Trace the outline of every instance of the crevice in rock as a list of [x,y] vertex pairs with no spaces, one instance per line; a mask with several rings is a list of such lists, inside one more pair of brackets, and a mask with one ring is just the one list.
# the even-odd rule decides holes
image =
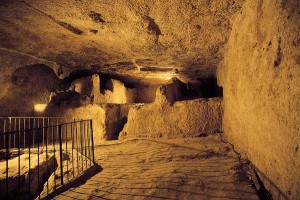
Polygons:
[[[249,160],[247,160],[243,159],[241,154],[235,150],[235,145],[227,141],[223,138],[223,133],[220,133],[220,138],[222,142],[230,145],[233,151],[237,156],[240,164],[239,165],[236,172],[237,174],[237,178],[241,180],[239,181],[246,181],[250,182],[252,186],[256,191],[258,195],[261,200],[273,200],[273,198],[269,191],[265,188],[264,184],[261,180],[256,171],[254,166],[251,164]],[[242,175],[241,177],[241,172],[243,172]],[[246,179],[247,177],[248,179],[248,180]]]
[[283,54],[281,50],[281,37],[278,38],[278,42],[277,53],[276,58],[274,62],[274,67],[278,67],[281,63],[282,62]]
[[157,36],[161,35],[162,33],[158,25],[155,21],[156,20],[148,16],[145,16],[145,18],[148,22],[148,28],[147,26],[149,34],[155,34]]
[[58,24],[62,27],[74,33],[75,34],[79,35],[83,34],[83,31],[65,22],[60,21],[56,21],[57,25]]
[[173,68],[167,67],[158,67],[160,68],[156,67],[142,67],[141,66],[140,71],[155,72],[169,72],[173,71]]
[[24,1],[20,1],[29,7],[33,9],[38,12],[47,17],[60,26],[69,31],[75,34],[80,35],[84,33],[83,31],[73,26],[72,25],[65,22],[63,22],[54,18],[53,16],[49,15],[35,7],[28,3]]
[[94,11],[90,11],[88,15],[94,22],[103,24],[104,22],[105,24],[105,21],[102,15],[101,14]]
[[94,29],[90,29],[90,32],[95,34],[98,33],[98,30]]

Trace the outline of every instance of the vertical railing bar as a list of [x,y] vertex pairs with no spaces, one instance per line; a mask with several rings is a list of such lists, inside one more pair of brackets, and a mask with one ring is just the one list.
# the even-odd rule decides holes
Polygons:
[[[4,119],[4,122],[3,133],[6,133],[6,119]],[[2,135],[4,136],[4,148],[6,148],[6,134]]]
[[81,118],[80,125],[80,141],[81,145],[80,143],[81,147],[81,159],[82,163],[81,161],[82,167],[81,165],[82,168],[82,172],[84,170],[83,167],[84,163],[83,158],[83,137],[82,132],[83,134],[83,129],[82,122],[83,122]]
[[35,129],[36,127],[35,118],[33,118],[33,147],[34,149],[35,140],[34,142],[35,138]]
[[21,195],[21,190],[20,175],[20,167],[21,169],[20,163],[21,165],[20,160],[20,155],[21,157],[20,153],[21,155],[20,148],[20,136],[21,122],[20,124],[21,119],[19,119],[19,124],[18,139],[18,194],[19,192],[18,197],[19,200]]
[[[50,123],[49,116],[47,122],[47,128],[48,126],[46,133],[47,133],[46,138],[46,170],[48,173],[48,136],[50,131],[49,131],[50,129],[49,128],[50,124],[49,126]],[[45,190],[47,190],[47,194],[49,194],[49,182],[47,178],[46,185],[47,189]]]
[[56,159],[55,156],[56,158],[55,153],[56,155],[55,148],[55,139],[54,126],[52,126],[52,140],[53,146],[54,158],[53,163],[54,167],[53,165],[54,169],[53,168],[54,172],[54,190],[56,189],[56,178],[55,177],[56,177],[55,162]]
[[63,178],[63,164],[62,149],[62,127],[63,129],[62,125],[59,125],[59,139],[60,155],[60,164],[61,180],[61,185],[64,185]]
[[94,154],[94,145],[93,132],[92,120],[90,120],[90,127],[91,133],[92,147],[92,152],[93,156],[92,154],[93,164],[95,163]]
[[[68,156],[69,158],[68,148],[67,150],[68,146],[67,144],[68,140],[67,136],[68,134],[68,124],[66,124],[65,133],[66,144],[66,148],[65,152]],[[70,159],[66,159],[67,176],[68,175],[69,177],[68,164],[68,160]]]
[[27,119],[23,118],[23,123],[24,133],[23,131],[24,135],[24,138],[23,136],[24,140],[24,146],[23,146],[25,150],[26,146],[26,130],[25,132],[26,128],[26,120]]
[[87,138],[87,134],[86,129],[87,131],[86,122],[85,120],[84,123],[84,138],[85,152],[85,156],[86,166],[86,170],[88,168],[87,163],[88,165],[87,156],[87,147],[86,149],[87,145],[87,140],[86,142]]
[[14,136],[13,134],[14,143],[13,145],[15,150],[16,146],[16,136],[17,122],[17,118],[14,118]]
[[44,148],[45,138],[44,133],[45,135],[45,128],[44,130],[45,124],[45,119],[43,116],[42,121],[43,132],[42,130],[43,138],[42,136],[43,143],[43,150]]
[[[31,177],[31,172],[30,167],[31,169],[31,162],[30,164],[31,160],[30,152],[31,154],[30,149],[31,141],[30,138],[28,143],[29,155],[29,162],[28,177],[28,183],[29,191],[28,189],[29,193],[29,199],[31,199],[31,185],[30,181]],[[28,132],[29,134],[30,136],[30,132]],[[30,124],[30,119],[29,122]]]
[[75,139],[76,143],[76,147],[77,161],[77,171],[79,175],[79,162],[78,147],[78,124],[79,123],[75,122],[76,128],[76,141]]
[[[12,119],[10,116],[9,119],[10,123],[9,128],[9,132],[12,132]],[[9,150],[11,146],[11,134],[9,134],[8,136],[9,138],[9,142],[8,140],[9,146]]]
[[73,135],[74,137],[73,128],[73,121],[71,124],[71,132],[72,146],[71,152],[72,150],[71,155],[72,153],[72,167],[73,171],[72,169],[73,173],[73,179],[75,175],[74,160],[74,151],[73,153],[74,147],[74,139]]
[[[9,143],[10,142],[6,141],[6,148],[5,146],[6,150],[6,197],[8,197],[9,190],[8,192],[9,189],[8,186],[8,166],[9,152]],[[9,139],[9,135],[8,137],[7,135],[6,140]]]
[[[37,133],[37,143],[38,157],[38,186],[40,186],[39,182],[40,184],[40,175],[39,177],[40,169],[40,165],[39,167],[40,163],[40,157],[39,159],[40,152],[40,148],[39,150],[40,144],[39,146],[40,140],[40,129],[38,126]],[[40,191],[38,197],[40,200]],[[39,123],[39,118],[38,120],[38,125]]]
[[58,138],[59,130],[58,131],[59,127],[58,126],[59,122],[59,118],[56,118],[56,138]]
[[90,166],[92,166],[91,150],[91,136],[90,129],[90,125],[89,121],[87,121],[88,129],[88,142],[89,152],[89,156]]
[[89,149],[90,151],[89,142],[89,121],[86,121],[86,136],[87,150],[87,155],[86,155],[88,159],[88,161],[87,161],[89,166],[91,166],[90,163],[90,156],[89,152],[90,154]]

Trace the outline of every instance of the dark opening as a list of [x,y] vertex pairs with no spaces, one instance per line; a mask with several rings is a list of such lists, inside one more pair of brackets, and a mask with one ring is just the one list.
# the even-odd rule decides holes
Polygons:
[[211,78],[201,79],[200,78],[202,92],[203,98],[220,97],[224,96],[223,95],[223,88],[218,86],[217,81],[218,80],[214,77],[209,77]]
[[185,88],[182,89],[183,98],[186,99],[204,98],[223,97],[223,88],[218,86],[217,81],[218,80],[214,77],[211,77],[207,78],[198,78],[198,81],[194,83],[187,83]]

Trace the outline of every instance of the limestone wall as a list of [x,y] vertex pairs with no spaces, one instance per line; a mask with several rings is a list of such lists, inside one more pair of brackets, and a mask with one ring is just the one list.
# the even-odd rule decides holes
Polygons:
[[136,102],[145,103],[150,103],[154,102],[155,98],[156,91],[159,86],[160,85],[152,85],[150,86],[141,86],[136,88]]
[[133,105],[129,104],[87,104],[75,107],[71,104],[65,105],[55,106],[49,107],[45,115],[50,116],[56,116],[69,118],[84,119],[93,119],[93,125],[94,139],[95,145],[104,140],[108,140],[117,139],[120,131],[122,130],[124,125],[127,121],[127,116],[129,108]]
[[114,103],[121,104],[130,103],[134,103],[135,101],[135,91],[136,90],[127,88],[123,83],[117,80],[111,79],[110,79],[107,84],[107,87],[111,90],[105,90],[104,94],[99,96],[101,97],[100,98],[95,100],[96,103]]
[[300,97],[300,11],[300,1],[296,0],[285,1],[261,0],[248,0],[236,20],[232,29],[224,65],[218,72],[219,83],[224,88],[224,110],[223,127],[227,139],[235,144],[235,148],[247,156],[258,169],[264,180],[265,186],[270,189],[275,199],[299,199],[300,195]]
[[[0,90],[1,88],[0,97],[0,116],[32,116],[38,114],[34,112],[34,106],[37,104],[48,104],[50,94],[52,90],[58,90],[61,85],[61,81],[56,75],[54,71],[49,67],[45,65],[38,65],[31,65],[27,66],[19,67],[11,71],[12,72],[6,71],[4,74],[0,75]],[[2,84],[2,80],[5,82]]]
[[104,139],[105,129],[105,118],[106,112],[104,107],[99,105],[93,104],[89,104],[87,105],[83,105],[79,107],[74,107],[70,106],[68,107],[64,105],[52,107],[48,108],[47,112],[44,114],[47,116],[54,116],[70,118],[81,119],[92,119],[93,121],[93,131],[95,146],[100,141]]
[[104,138],[108,140],[118,139],[119,135],[119,133],[123,130],[124,126],[127,122],[127,117],[129,110],[134,104],[106,104],[105,107],[106,114],[105,117],[105,129]]
[[221,98],[213,98],[211,99],[199,99],[187,101],[176,101],[173,105],[167,104],[157,104],[157,103],[133,106],[129,111],[128,116],[128,121],[121,133],[119,138],[123,139],[130,137],[164,137],[169,138],[187,136],[194,136],[212,133],[220,132],[222,120]]
[[122,82],[117,80],[111,79],[107,82],[106,87],[101,93],[100,90],[100,83],[101,79],[100,79],[99,75],[95,74],[94,75],[80,78],[73,81],[71,85],[71,90],[75,91],[82,95],[85,95],[92,98],[93,103],[112,103],[117,104],[134,103],[135,101],[136,94],[136,90],[127,88]]

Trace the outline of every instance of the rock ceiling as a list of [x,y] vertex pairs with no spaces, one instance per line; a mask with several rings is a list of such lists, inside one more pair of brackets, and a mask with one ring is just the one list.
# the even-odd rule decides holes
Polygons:
[[231,27],[235,14],[240,11],[243,0],[114,0],[23,0],[0,0],[0,49],[4,51],[12,51],[18,54],[23,54],[37,57],[43,60],[48,60],[73,70],[78,69],[92,69],[102,72],[116,73],[143,76],[163,77],[174,73],[189,80],[195,79],[199,77],[206,77],[214,75],[217,67],[222,59],[224,48],[231,31]]

